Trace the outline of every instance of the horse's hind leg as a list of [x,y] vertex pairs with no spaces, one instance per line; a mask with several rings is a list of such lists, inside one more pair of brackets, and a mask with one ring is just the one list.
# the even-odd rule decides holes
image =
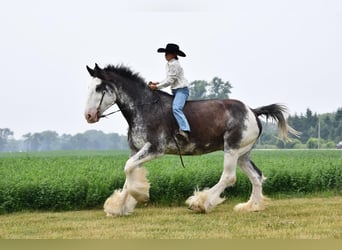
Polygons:
[[217,205],[223,202],[224,198],[219,197],[226,187],[235,185],[236,179],[236,168],[238,157],[238,150],[226,150],[224,153],[224,167],[223,172],[219,181],[216,185],[209,189],[205,189],[201,191],[196,190],[193,196],[189,197],[186,202],[189,206],[189,208],[195,211],[208,213]]
[[262,194],[262,184],[265,179],[266,179],[263,175],[262,173],[256,166],[249,158],[249,153],[247,153],[239,158],[238,163],[241,168],[247,175],[252,184],[252,193],[249,200],[245,203],[241,203],[235,206],[234,210],[237,211],[259,211],[265,209],[265,199]]

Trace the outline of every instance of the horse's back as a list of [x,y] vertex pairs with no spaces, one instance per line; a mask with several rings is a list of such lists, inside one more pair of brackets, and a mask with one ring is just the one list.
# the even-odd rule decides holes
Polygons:
[[186,103],[185,107],[186,109],[190,109],[191,111],[199,109],[200,110],[203,108],[215,108],[219,107],[223,105],[225,108],[230,110],[235,109],[241,109],[245,108],[245,104],[239,100],[233,99],[209,99],[207,100],[188,100]]
[[207,125],[211,124],[216,126],[221,125],[222,127],[222,122],[224,119],[227,123],[229,119],[236,119],[243,120],[247,113],[248,109],[246,105],[239,100],[231,99],[212,99],[208,100],[202,100],[188,101],[185,106],[184,109],[185,114],[188,118],[191,124],[191,120],[195,120],[194,123],[197,124],[199,120],[203,122]]
[[226,132],[234,127],[243,127],[243,122],[248,111],[243,103],[237,100],[229,99],[215,99],[211,100],[188,101],[184,109],[185,114],[188,119],[191,129],[191,133],[190,138],[196,142],[197,147],[218,150],[223,149],[224,141],[224,136]]

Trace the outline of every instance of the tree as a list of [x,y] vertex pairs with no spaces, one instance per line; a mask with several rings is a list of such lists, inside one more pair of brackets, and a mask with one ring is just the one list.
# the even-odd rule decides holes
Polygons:
[[63,135],[59,137],[59,141],[60,149],[63,150],[71,150],[73,149],[71,143],[70,144],[72,137],[72,135],[66,134],[61,134]]
[[339,108],[336,113],[335,117],[335,121],[340,122],[338,121],[342,121],[342,108]]
[[329,116],[327,116],[323,119],[321,119],[320,131],[320,135],[322,138],[326,138],[326,139],[330,138],[331,125],[331,121]]
[[317,149],[318,147],[318,138],[310,138],[307,142],[307,148],[312,149]]
[[41,137],[40,133],[34,133],[30,138],[30,142],[32,152],[33,151],[42,151],[41,144]]
[[0,129],[0,151],[5,151],[8,140],[10,136],[13,136],[13,132],[8,128],[3,128],[5,129]]
[[88,138],[83,134],[79,133],[71,137],[69,142],[71,146],[72,149],[77,150],[90,149],[89,147],[88,149],[89,142]]
[[27,151],[31,151],[32,149],[32,134],[30,133],[25,134],[23,135],[25,148],[24,150]]
[[44,131],[42,132],[41,132],[39,137],[40,139],[41,146],[41,150],[47,151],[54,150],[58,150],[59,148],[58,141],[59,141],[58,137],[58,133],[54,131]]
[[304,145],[310,137],[317,137],[318,125],[318,117],[316,113],[315,114],[308,108],[305,115],[305,117],[302,113],[301,116],[295,115],[293,118],[291,115],[288,119],[289,124],[302,133],[300,137],[300,140]]
[[231,92],[232,85],[228,82],[230,81],[224,82],[221,78],[217,77],[214,77],[209,83],[206,81],[202,80],[198,80],[191,83],[190,88],[190,94],[189,99],[192,100],[217,99],[225,99],[229,98],[229,95]]
[[209,83],[203,80],[197,80],[193,82],[192,82],[190,86],[190,94],[189,99],[192,100],[197,100],[208,99],[207,95],[207,91],[206,89]]
[[229,98],[229,95],[231,92],[232,85],[228,82],[230,81],[224,82],[221,78],[215,77],[214,77],[212,81],[209,84],[209,95],[208,95],[210,99],[225,99]]

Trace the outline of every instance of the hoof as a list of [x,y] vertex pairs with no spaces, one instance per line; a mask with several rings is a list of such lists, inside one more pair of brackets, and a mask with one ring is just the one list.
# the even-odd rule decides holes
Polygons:
[[189,197],[186,201],[186,205],[187,204],[189,209],[199,213],[207,213],[206,207],[203,206],[205,205],[201,203],[195,196],[193,196]]
[[265,202],[263,201],[258,202],[248,201],[249,202],[237,204],[234,208],[234,211],[243,212],[254,212],[261,211],[265,209]]
[[124,193],[120,190],[116,190],[105,202],[104,207],[104,212],[105,212],[107,216],[119,216],[128,215],[133,212],[134,209],[137,203],[137,202],[133,197],[122,194]]
[[218,197],[214,199],[210,199],[209,195],[209,191],[210,190],[206,189],[202,191],[195,190],[194,195],[190,197],[186,200],[186,204],[188,205],[188,208],[196,212],[203,213],[208,213],[217,205],[223,202],[226,199]]

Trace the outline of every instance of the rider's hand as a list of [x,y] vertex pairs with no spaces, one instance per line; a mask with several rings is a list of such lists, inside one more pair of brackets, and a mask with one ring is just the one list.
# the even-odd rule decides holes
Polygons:
[[148,85],[151,90],[157,90],[158,89],[157,84],[158,83],[151,82],[150,81]]

